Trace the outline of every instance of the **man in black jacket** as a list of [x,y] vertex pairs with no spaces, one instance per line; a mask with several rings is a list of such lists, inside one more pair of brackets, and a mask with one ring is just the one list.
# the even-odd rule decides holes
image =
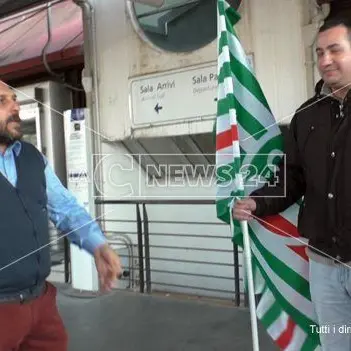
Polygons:
[[343,19],[334,19],[327,22],[320,28],[317,41],[317,50],[318,66],[322,79],[317,85],[315,96],[300,107],[292,119],[286,144],[286,159],[279,172],[279,184],[274,188],[266,186],[253,192],[250,197],[236,202],[233,211],[234,218],[240,220],[249,220],[255,217],[261,217],[282,212],[303,197],[304,201],[299,213],[298,228],[301,235],[309,239],[308,253],[310,260],[310,284],[311,296],[320,326],[329,326],[330,333],[320,334],[323,351],[351,350],[351,333],[339,333],[339,326],[349,325],[351,321],[351,158],[351,65],[351,22]]

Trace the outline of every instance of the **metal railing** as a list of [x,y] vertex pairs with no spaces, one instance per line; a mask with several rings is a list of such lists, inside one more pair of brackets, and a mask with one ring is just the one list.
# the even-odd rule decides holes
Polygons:
[[70,273],[71,269],[70,264],[70,257],[69,242],[67,237],[60,238],[64,235],[51,225],[49,225],[50,243],[51,267],[51,273],[59,276],[58,280],[59,280],[65,283],[69,283],[71,278],[71,274]]
[[[167,293],[181,292],[182,294],[233,300],[236,306],[247,305],[247,297],[242,286],[243,282],[240,271],[242,267],[241,260],[241,252],[235,244],[231,244],[231,238],[229,226],[219,221],[192,221],[181,219],[163,219],[161,215],[155,216],[155,206],[162,206],[163,210],[168,206],[176,205],[181,206],[191,205],[201,208],[206,205],[215,207],[215,202],[211,200],[106,200],[101,199],[95,201],[98,206],[112,207],[131,206],[135,211],[132,219],[128,210],[129,218],[116,218],[120,215],[100,220],[108,237],[115,241],[124,236],[130,238],[127,254],[119,254],[122,259],[128,259],[129,279],[129,288],[136,288],[142,293],[162,292]],[[200,234],[192,231],[194,226],[205,231]],[[190,256],[206,257],[204,259],[196,259],[187,257]],[[130,252],[135,249],[136,253],[132,258]],[[194,280],[203,284],[191,284]],[[215,255],[216,259],[206,259]],[[179,266],[184,269],[173,269]],[[166,277],[166,281],[159,278]],[[169,230],[164,230],[165,225]],[[171,243],[176,241],[176,245]]]

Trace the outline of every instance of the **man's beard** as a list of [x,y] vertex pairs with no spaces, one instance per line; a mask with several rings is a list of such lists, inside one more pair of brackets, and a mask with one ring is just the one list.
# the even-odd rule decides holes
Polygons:
[[15,134],[9,132],[7,127],[9,123],[14,122],[22,123],[21,122],[21,120],[18,114],[14,114],[9,117],[4,123],[0,125],[0,144],[6,145],[8,146],[12,144],[17,140],[20,140],[22,137],[22,133],[19,126],[19,132],[14,135]]

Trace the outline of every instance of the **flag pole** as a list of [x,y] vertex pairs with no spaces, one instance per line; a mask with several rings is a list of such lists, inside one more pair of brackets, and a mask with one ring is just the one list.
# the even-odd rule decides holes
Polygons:
[[252,333],[253,351],[259,351],[259,342],[257,322],[256,311],[256,306],[254,286],[252,265],[250,243],[248,227],[248,221],[242,221],[240,222],[243,235],[244,245],[244,255],[246,272],[248,284],[249,302],[251,322]]

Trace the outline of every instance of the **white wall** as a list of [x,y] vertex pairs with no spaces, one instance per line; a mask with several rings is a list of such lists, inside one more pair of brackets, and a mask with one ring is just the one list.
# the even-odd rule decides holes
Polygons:
[[[138,76],[154,72],[167,71],[216,60],[216,40],[202,49],[190,54],[176,54],[157,51],[139,38],[126,14],[126,6],[125,1],[106,0],[93,1],[96,13],[99,77],[99,94],[101,101],[101,133],[111,139],[120,139],[128,135],[130,126],[129,95],[129,79]],[[242,19],[238,26],[238,33],[247,52],[254,54],[254,61],[258,79],[262,86],[276,118],[280,120],[291,114],[307,96],[305,60],[302,33],[302,2],[298,0],[249,0],[242,3],[241,11]]]
[[305,58],[304,48],[302,34],[302,5],[300,1],[284,0],[250,0],[250,7],[251,21],[253,36],[253,42],[252,46],[255,57],[255,64],[257,76],[275,117],[279,121],[287,123],[291,120],[292,114],[295,110],[306,98],[306,81]]
[[[140,75],[186,67],[197,64],[216,60],[216,41],[192,54],[171,54],[157,51],[139,39],[126,15],[125,1],[107,0],[94,0],[94,6],[96,11],[99,77],[99,91],[101,111],[101,135],[111,140],[119,140],[128,136],[130,125],[129,96],[129,79]],[[307,98],[305,52],[302,35],[302,0],[246,0],[241,9],[242,19],[237,31],[248,54],[253,52],[256,74],[277,120],[288,123],[297,107]],[[194,239],[154,236],[151,243],[157,245],[202,246],[221,249],[232,249],[229,228],[225,226],[196,224],[203,221],[216,222],[215,206],[148,206],[150,220],[184,221],[195,222],[195,226],[189,225],[150,224],[150,234],[163,232],[179,234],[218,235],[228,239]],[[175,194],[174,190],[161,188],[144,189],[145,178],[143,171],[134,163],[132,168],[130,158],[122,156],[127,152],[118,141],[114,145],[103,143],[103,153],[108,155],[101,164],[105,174],[101,192],[106,199],[122,199],[129,193],[128,186],[119,186],[130,182],[134,191],[134,197],[140,190],[145,197]],[[122,222],[108,224],[107,229],[130,233],[135,231],[135,208],[129,205],[105,206],[106,218],[123,219]],[[220,289],[233,289],[233,281],[196,278],[157,273],[152,276],[154,280],[185,285],[200,285]],[[165,255],[186,259],[232,262],[232,253],[195,252],[190,250],[173,251],[156,249],[151,252],[151,256]],[[196,266],[197,273],[233,276],[232,268]],[[157,269],[193,271],[194,266],[163,263],[152,261],[152,268]],[[213,198],[215,191],[214,187],[189,188],[185,189],[188,196],[202,196]],[[136,234],[130,234],[131,239],[136,243]]]

